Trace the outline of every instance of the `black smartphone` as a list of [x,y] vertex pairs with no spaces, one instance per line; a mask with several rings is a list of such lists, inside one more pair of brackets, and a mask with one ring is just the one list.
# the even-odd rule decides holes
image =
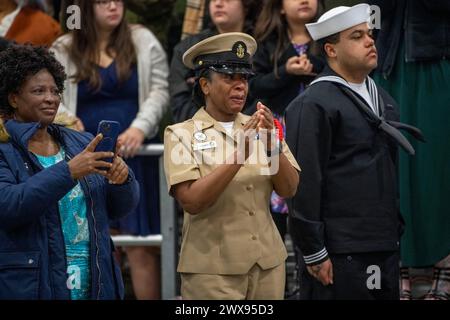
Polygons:
[[[100,141],[95,150],[96,152],[100,151],[111,152],[115,152],[117,141],[120,131],[120,123],[116,121],[103,120],[99,122],[98,126],[97,135],[101,132],[104,138]],[[104,161],[112,163],[112,158],[105,158]]]

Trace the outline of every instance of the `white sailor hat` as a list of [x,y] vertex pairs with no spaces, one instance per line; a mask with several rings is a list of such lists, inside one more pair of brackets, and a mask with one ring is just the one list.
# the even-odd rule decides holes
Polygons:
[[235,32],[225,33],[210,37],[194,45],[185,52],[183,56],[183,61],[184,65],[197,71],[207,68],[217,72],[231,74],[235,73],[248,74],[253,74],[251,58],[255,53],[257,46],[255,39],[248,34]]
[[371,10],[369,4],[359,4],[352,7],[340,6],[332,9],[323,14],[316,23],[311,23],[305,25],[310,34],[312,39],[316,41],[345,30],[365,22],[369,22]]

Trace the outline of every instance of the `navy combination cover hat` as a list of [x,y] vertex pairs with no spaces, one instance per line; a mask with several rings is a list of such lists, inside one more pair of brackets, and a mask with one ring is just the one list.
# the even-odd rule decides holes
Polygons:
[[183,62],[185,66],[198,72],[207,68],[219,73],[232,74],[244,74],[253,75],[252,64],[251,59],[257,49],[257,44],[254,38],[247,34],[236,32],[221,34],[207,38],[188,49],[183,56]]

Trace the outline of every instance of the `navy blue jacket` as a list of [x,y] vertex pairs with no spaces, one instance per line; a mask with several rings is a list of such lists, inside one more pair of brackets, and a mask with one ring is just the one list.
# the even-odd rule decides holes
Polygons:
[[[296,195],[287,201],[292,224],[291,233],[294,244],[300,247],[304,256],[311,256],[321,251],[325,246],[328,253],[339,254],[387,251],[397,251],[403,222],[399,214],[397,182],[397,144],[376,126],[374,122],[369,122],[350,98],[346,96],[336,84],[329,82],[321,82],[307,88],[303,93],[292,101],[286,110],[286,141],[302,169],[301,178],[301,185]],[[379,94],[385,103],[383,117],[387,120],[398,121],[399,117],[395,101],[385,91],[378,87]],[[339,75],[327,66],[319,77]],[[324,256],[322,260],[314,262],[320,263],[328,258]]]
[[[63,161],[46,169],[42,167],[34,155],[27,150],[28,141],[40,126],[36,123],[20,123],[10,119],[5,126],[10,138],[8,142],[0,143],[0,299],[70,299],[70,292],[66,284],[68,277],[64,241],[58,208],[58,201],[78,183],[71,178],[67,161]],[[110,185],[103,176],[93,174],[79,180],[86,197],[88,222],[90,231],[91,283],[91,299],[114,299],[123,298],[123,284],[120,270],[115,263],[113,255],[114,247],[110,237],[108,220],[123,217],[135,208],[139,200],[139,188],[131,169],[128,180],[124,185]],[[51,135],[65,148],[67,160],[81,152],[93,138],[90,134],[77,132],[60,126],[52,125],[48,129]]]

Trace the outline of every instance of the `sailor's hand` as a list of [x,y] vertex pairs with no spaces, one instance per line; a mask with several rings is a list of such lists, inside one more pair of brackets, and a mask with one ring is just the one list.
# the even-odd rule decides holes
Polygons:
[[311,266],[307,266],[307,269],[310,274],[319,281],[325,286],[332,284],[333,284],[333,267],[330,259],[328,259],[323,262],[317,265]]

